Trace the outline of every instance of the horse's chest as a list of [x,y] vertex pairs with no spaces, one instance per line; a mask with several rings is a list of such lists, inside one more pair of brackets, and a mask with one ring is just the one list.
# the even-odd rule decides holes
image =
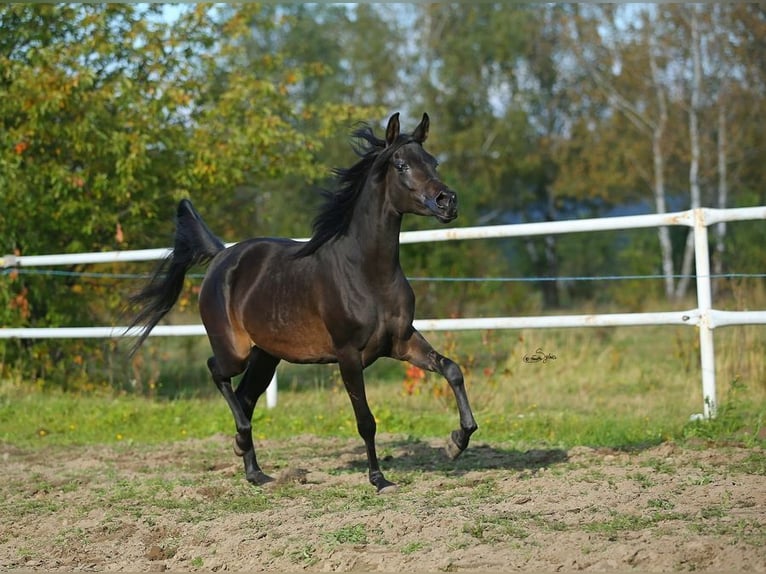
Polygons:
[[377,324],[375,329],[371,332],[369,337],[359,340],[360,344],[363,364],[366,366],[374,362],[377,358],[390,355],[394,345],[394,341],[398,338],[398,332],[399,328],[397,324],[392,324],[386,321],[382,321]]
[[371,317],[368,323],[369,329],[369,340],[367,346],[377,351],[379,355],[385,355],[389,353],[394,340],[405,338],[411,327],[413,316],[413,309],[399,301],[388,301],[383,304],[379,304],[374,307],[374,318]]

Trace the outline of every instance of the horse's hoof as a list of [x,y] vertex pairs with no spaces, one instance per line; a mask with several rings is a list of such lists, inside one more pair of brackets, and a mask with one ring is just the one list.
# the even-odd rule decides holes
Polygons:
[[377,494],[380,495],[386,494],[390,494],[394,493],[398,491],[398,487],[396,484],[385,481],[385,484],[381,485],[377,487]]
[[372,485],[376,487],[377,494],[385,494],[393,492],[397,489],[397,485],[389,481],[388,481],[380,471],[375,471],[370,474],[369,478]]
[[261,471],[258,472],[246,474],[247,481],[256,486],[263,486],[272,482],[274,482],[274,478],[267,475]]
[[465,448],[460,446],[456,440],[455,435],[457,431],[452,433],[449,441],[445,446],[445,451],[448,457],[452,460],[454,460],[461,455]]
[[246,453],[246,451],[243,451],[235,441],[234,447],[233,450],[235,455],[239,457],[243,457]]

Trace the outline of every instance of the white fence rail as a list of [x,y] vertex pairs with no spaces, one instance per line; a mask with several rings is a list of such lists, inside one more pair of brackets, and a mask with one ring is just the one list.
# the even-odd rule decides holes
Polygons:
[[[412,243],[454,240],[498,238],[644,228],[681,225],[693,228],[695,250],[697,307],[686,311],[646,313],[443,319],[415,320],[415,328],[425,331],[448,330],[555,328],[609,326],[687,325],[699,327],[703,406],[702,418],[715,417],[716,407],[715,361],[713,333],[714,328],[731,325],[766,324],[766,311],[720,311],[712,308],[708,239],[708,227],[721,222],[766,219],[766,206],[726,209],[701,208],[673,213],[547,222],[402,232],[401,243]],[[127,251],[51,255],[7,256],[0,259],[0,267],[25,267],[152,260],[164,258],[170,250],[165,248]],[[0,328],[0,338],[110,338],[136,335],[137,330],[128,331],[124,326],[105,327],[33,328]],[[205,335],[203,325],[159,325],[151,332],[153,336]],[[277,399],[276,375],[267,392],[267,406],[274,407]]]

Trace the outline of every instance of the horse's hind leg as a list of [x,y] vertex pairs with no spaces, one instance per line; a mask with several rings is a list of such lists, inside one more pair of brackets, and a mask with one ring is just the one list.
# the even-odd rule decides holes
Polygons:
[[418,331],[414,331],[410,339],[398,343],[395,348],[394,358],[407,361],[420,368],[439,373],[446,378],[456,398],[460,421],[460,428],[451,433],[450,441],[447,445],[446,450],[449,457],[455,459],[467,448],[470,437],[478,428],[469,403],[466,391],[462,372],[455,362],[435,351],[432,347]]
[[257,347],[252,347],[247,368],[243,376],[236,389],[235,393],[248,419],[252,420],[252,415],[259,398],[266,390],[273,377],[280,359],[269,354]]
[[[258,465],[252,441],[251,417],[257,396],[252,400],[252,408],[243,406],[232,387],[231,377],[241,372],[248,361],[244,360],[234,361],[225,361],[229,368],[214,355],[208,361],[208,366],[214,382],[226,401],[233,415],[237,431],[235,452],[244,457],[246,477],[249,482],[256,484],[264,484],[273,480],[262,471]],[[256,376],[247,374],[248,368],[243,376],[243,380],[252,380]],[[251,383],[247,383],[245,388],[257,388]]]
[[[235,391],[235,395],[248,421],[252,423],[252,417],[256,405],[259,398],[266,390],[272,378],[280,360],[256,347],[252,347],[248,365]],[[246,475],[251,482],[259,483],[261,482],[251,480],[250,477],[267,481],[272,480],[260,470],[256,458],[254,444],[252,440],[252,425],[250,423],[250,433],[244,436],[238,431],[235,441],[235,453],[243,457],[245,466]]]

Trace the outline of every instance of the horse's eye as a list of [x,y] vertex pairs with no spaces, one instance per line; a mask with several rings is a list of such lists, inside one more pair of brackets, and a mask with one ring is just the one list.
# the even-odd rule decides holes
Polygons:
[[402,172],[406,171],[409,167],[405,161],[401,160],[394,160],[393,164],[395,168],[397,171]]

